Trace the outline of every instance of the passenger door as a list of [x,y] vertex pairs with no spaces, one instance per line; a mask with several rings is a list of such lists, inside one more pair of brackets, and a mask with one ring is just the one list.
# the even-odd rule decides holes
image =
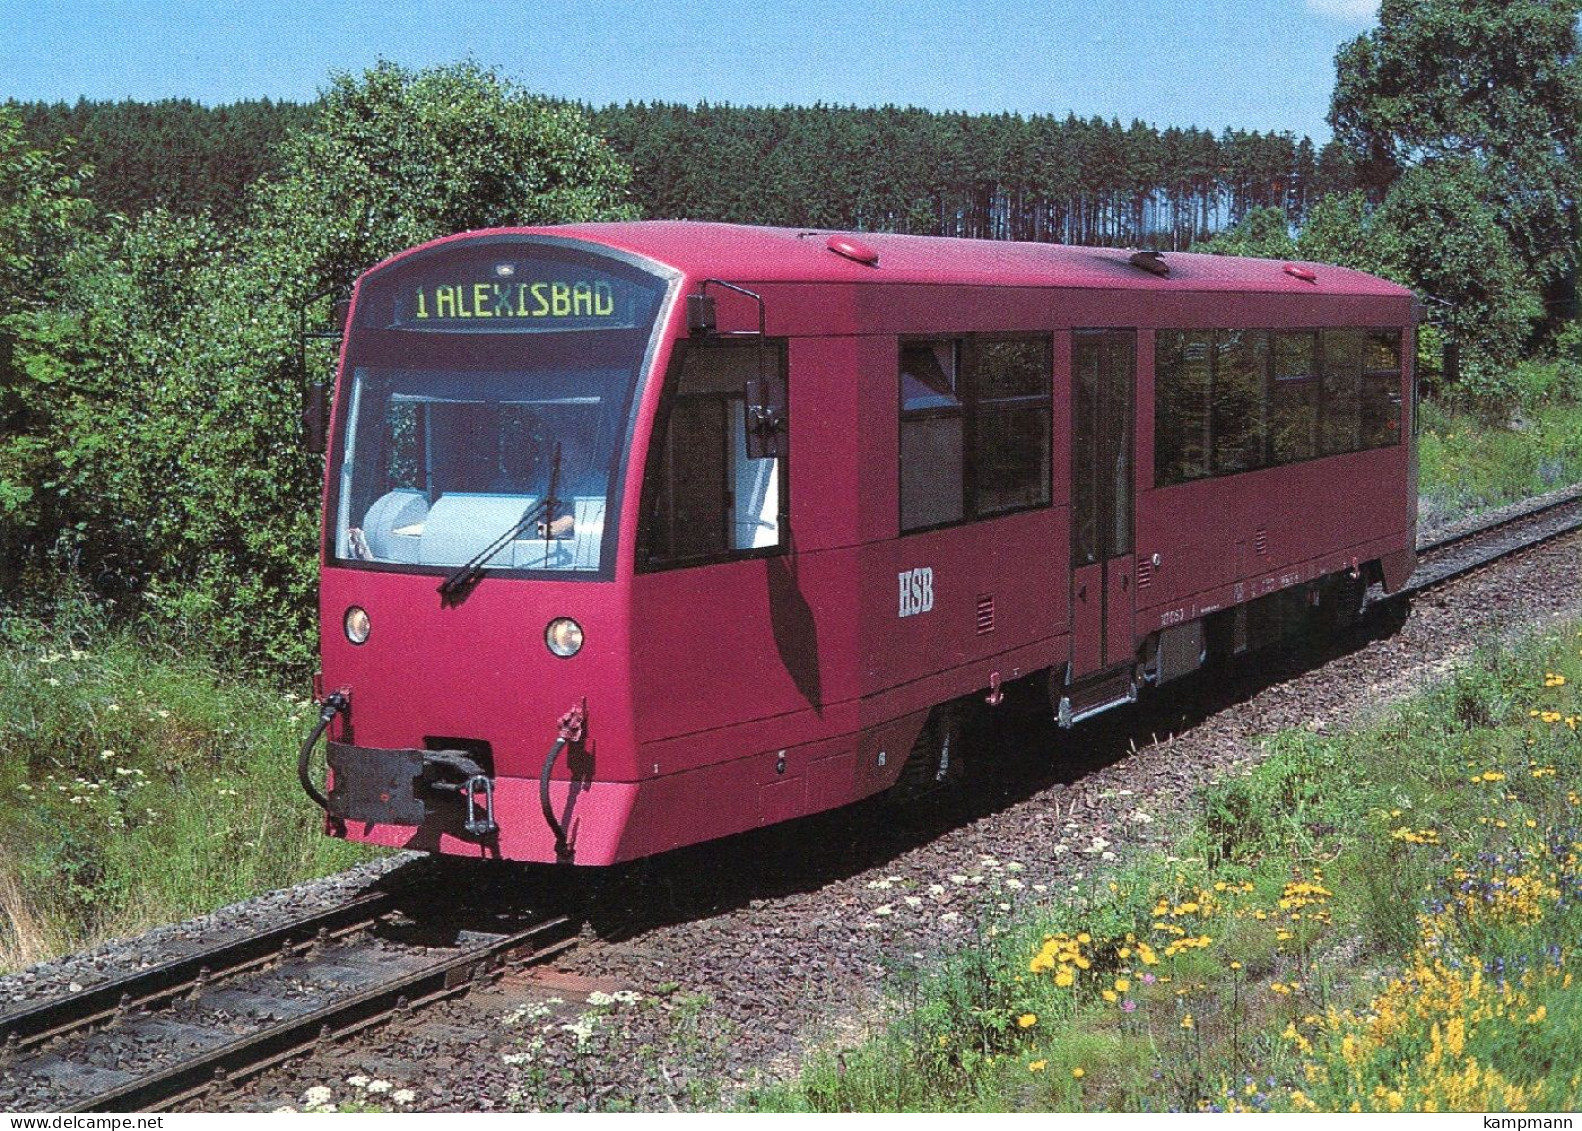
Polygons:
[[1133,581],[1133,408],[1135,375],[1136,331],[1077,331],[1073,332],[1072,371],[1071,563],[1072,652],[1069,680],[1073,682],[1131,660],[1134,654],[1133,627],[1135,596]]

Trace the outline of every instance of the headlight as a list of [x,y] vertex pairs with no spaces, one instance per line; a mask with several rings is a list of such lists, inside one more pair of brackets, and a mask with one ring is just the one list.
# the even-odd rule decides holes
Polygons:
[[574,619],[562,617],[551,621],[546,629],[545,638],[546,644],[550,651],[557,656],[567,658],[576,655],[580,650],[584,642],[583,629]]
[[344,628],[345,634],[349,641],[355,645],[360,645],[366,642],[370,633],[370,623],[369,616],[363,608],[354,605],[347,609],[344,619]]

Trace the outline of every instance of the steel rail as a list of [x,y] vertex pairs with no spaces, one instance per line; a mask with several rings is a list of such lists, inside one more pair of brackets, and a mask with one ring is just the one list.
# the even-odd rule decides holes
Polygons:
[[1427,555],[1440,552],[1452,546],[1486,536],[1496,530],[1523,522],[1582,501],[1582,484],[1556,493],[1521,510],[1506,514],[1495,521],[1418,545],[1417,549],[1418,555]]
[[[1486,525],[1429,544],[1419,549],[1419,564],[1406,585],[1389,599],[1399,598],[1427,590],[1519,553],[1539,546],[1582,528],[1582,489],[1568,497],[1550,501],[1517,515],[1508,515]],[[1566,508],[1572,508],[1577,512],[1567,517],[1561,513]],[[1478,542],[1490,542],[1486,549],[1479,549]],[[1523,533],[1523,525],[1532,528]]]
[[420,969],[330,1003],[310,1013],[275,1024],[104,1093],[97,1094],[63,1110],[70,1113],[163,1110],[198,1097],[212,1088],[259,1073],[326,1041],[348,1036],[404,1011],[463,993],[479,980],[514,959],[525,964],[541,962],[576,944],[576,923],[564,916],[542,921],[440,959]]
[[93,1027],[134,1010],[160,1006],[217,978],[233,976],[268,963],[289,948],[348,935],[367,927],[398,906],[396,892],[375,891],[325,911],[308,915],[270,929],[198,951],[146,969],[14,1012],[0,1015],[0,1057],[6,1057],[63,1036]]

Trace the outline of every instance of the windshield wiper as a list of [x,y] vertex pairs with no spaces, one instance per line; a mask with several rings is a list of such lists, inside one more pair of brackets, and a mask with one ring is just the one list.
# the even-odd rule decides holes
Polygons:
[[530,508],[508,529],[441,582],[438,589],[443,601],[449,603],[463,595],[482,577],[487,563],[536,521],[543,522],[547,535],[549,525],[553,522],[560,504],[556,497],[560,475],[560,444],[556,442],[548,495]]

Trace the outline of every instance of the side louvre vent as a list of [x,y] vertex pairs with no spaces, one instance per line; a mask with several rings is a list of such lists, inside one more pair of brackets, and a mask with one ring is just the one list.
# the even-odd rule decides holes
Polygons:
[[1260,528],[1255,532],[1253,541],[1255,553],[1260,556],[1264,556],[1268,554],[1267,533],[1266,528]]
[[1151,585],[1153,570],[1153,565],[1151,557],[1140,557],[1137,562],[1136,575],[1138,589],[1145,589]]
[[995,619],[994,598],[990,596],[980,596],[977,601],[975,622],[977,635],[985,635],[993,632]]

